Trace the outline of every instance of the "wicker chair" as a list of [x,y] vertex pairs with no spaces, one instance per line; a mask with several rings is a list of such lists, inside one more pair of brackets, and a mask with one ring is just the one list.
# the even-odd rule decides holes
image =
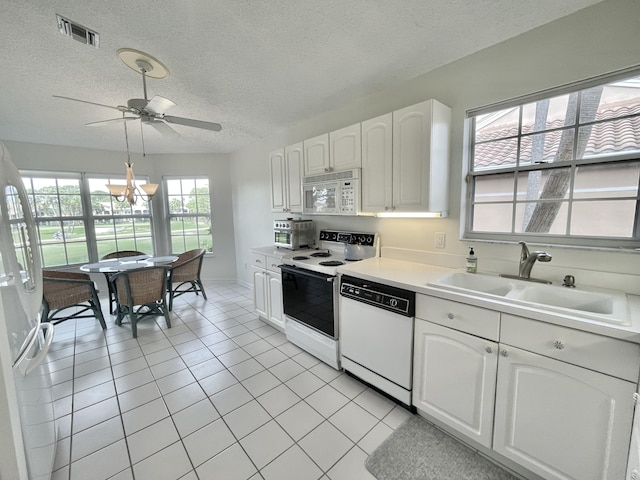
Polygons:
[[[114,314],[116,310],[117,301],[113,283],[109,281],[113,273],[104,273],[105,278],[108,286],[109,308],[110,313]],[[134,256],[145,255],[145,253],[143,252],[131,250],[123,250],[109,253],[103,256],[100,260],[106,260],[115,259]]]
[[113,274],[111,281],[115,283],[115,288],[117,300],[117,312],[116,325],[121,325],[123,318],[128,315],[131,323],[133,338],[137,338],[137,322],[144,317],[163,315],[166,321],[167,327],[171,328],[169,313],[166,303],[167,273],[167,267],[159,266],[125,271]]
[[203,259],[206,252],[204,249],[195,249],[180,254],[175,262],[170,265],[169,274],[168,290],[169,294],[169,310],[173,309],[173,299],[186,293],[192,292],[197,294],[202,293],[203,298],[206,300],[207,296],[200,278]]
[[[66,320],[96,317],[104,330],[106,325],[94,283],[90,278],[88,274],[62,271],[43,270],[43,320],[55,325]],[[72,310],[65,311],[73,307],[77,307]],[[92,314],[86,314],[89,310]]]

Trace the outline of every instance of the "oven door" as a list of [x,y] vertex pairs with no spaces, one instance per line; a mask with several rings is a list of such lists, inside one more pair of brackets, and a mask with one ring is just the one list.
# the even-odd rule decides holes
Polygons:
[[336,339],[338,335],[337,320],[337,284],[335,276],[314,272],[293,266],[281,265],[282,275],[283,303],[283,311],[286,316],[327,336]]

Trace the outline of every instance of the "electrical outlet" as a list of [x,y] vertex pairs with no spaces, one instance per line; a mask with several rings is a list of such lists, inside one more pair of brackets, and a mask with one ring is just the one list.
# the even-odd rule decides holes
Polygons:
[[446,233],[444,232],[436,232],[435,235],[435,248],[442,249],[446,248],[445,247],[446,239]]

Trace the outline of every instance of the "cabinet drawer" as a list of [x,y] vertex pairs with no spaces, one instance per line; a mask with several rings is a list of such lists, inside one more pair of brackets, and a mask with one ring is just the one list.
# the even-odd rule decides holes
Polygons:
[[282,271],[277,267],[282,264],[282,262],[281,258],[274,256],[266,256],[266,268],[270,271],[278,273]]
[[503,313],[500,341],[535,353],[617,377],[636,383],[640,369],[640,345],[608,337],[524,318]]
[[267,269],[267,264],[266,257],[264,254],[254,253],[256,252],[251,252],[250,255],[252,265],[258,267]]
[[500,313],[495,311],[420,294],[416,295],[416,317],[477,336],[493,340],[497,342],[499,338],[500,322]]

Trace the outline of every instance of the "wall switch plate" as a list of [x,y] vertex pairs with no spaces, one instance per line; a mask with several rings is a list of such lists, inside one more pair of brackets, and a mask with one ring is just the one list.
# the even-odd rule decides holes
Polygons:
[[435,248],[442,249],[446,248],[445,247],[446,241],[446,233],[444,232],[436,232],[435,235]]

